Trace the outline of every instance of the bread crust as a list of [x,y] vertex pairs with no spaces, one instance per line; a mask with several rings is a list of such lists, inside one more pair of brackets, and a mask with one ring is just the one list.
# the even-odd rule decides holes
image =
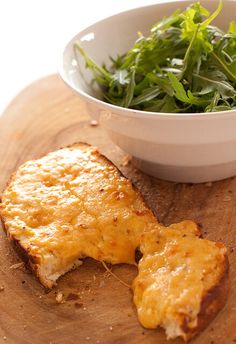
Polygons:
[[225,254],[225,260],[223,265],[222,272],[219,278],[218,283],[209,290],[207,292],[203,298],[201,304],[200,311],[197,318],[197,326],[194,328],[190,328],[188,325],[188,319],[185,318],[185,320],[181,328],[183,332],[183,337],[186,342],[190,341],[192,338],[204,330],[208,325],[216,316],[218,313],[224,306],[227,300],[228,295],[230,287],[229,276],[229,263],[228,258]]
[[2,227],[8,238],[13,247],[17,253],[22,259],[26,264],[27,266],[34,274],[38,279],[43,286],[47,289],[51,289],[53,285],[49,284],[47,280],[42,278],[42,277],[39,273],[40,261],[40,257],[38,256],[32,255],[29,250],[26,249],[21,245],[20,240],[17,239],[13,236],[9,235],[9,232],[3,216],[0,217]]

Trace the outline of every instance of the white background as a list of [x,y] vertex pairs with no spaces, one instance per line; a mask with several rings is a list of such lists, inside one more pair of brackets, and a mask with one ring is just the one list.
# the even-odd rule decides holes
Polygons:
[[60,54],[67,41],[87,26],[101,19],[121,11],[135,7],[156,3],[159,0],[61,0],[0,0],[0,114],[15,95],[23,88],[33,81],[49,74],[57,72],[57,66]]

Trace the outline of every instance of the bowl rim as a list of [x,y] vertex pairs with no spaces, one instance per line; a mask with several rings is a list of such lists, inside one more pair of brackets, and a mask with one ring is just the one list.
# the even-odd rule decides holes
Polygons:
[[[58,69],[59,75],[64,82],[75,92],[81,96],[86,100],[88,100],[96,105],[110,110],[121,116],[136,117],[157,117],[165,119],[178,119],[176,118],[183,119],[206,119],[222,117],[231,117],[232,115],[236,115],[236,108],[231,110],[208,112],[201,112],[191,113],[187,112],[183,113],[173,112],[174,113],[162,112],[158,112],[138,110],[130,108],[127,108],[112,104],[90,95],[81,89],[76,87],[67,77],[64,66],[64,56],[66,52],[75,41],[78,40],[78,36],[83,36],[89,31],[93,30],[95,26],[119,16],[139,11],[145,8],[159,7],[160,5],[182,3],[188,3],[193,1],[191,0],[159,0],[159,2],[155,4],[145,5],[133,8],[113,14],[113,15],[106,17],[90,25],[79,32],[70,39],[66,44],[62,50],[59,60],[58,65]],[[227,3],[235,4],[236,8],[236,0],[223,0],[223,5]],[[217,0],[203,0],[202,2],[214,3],[218,4],[220,2]]]

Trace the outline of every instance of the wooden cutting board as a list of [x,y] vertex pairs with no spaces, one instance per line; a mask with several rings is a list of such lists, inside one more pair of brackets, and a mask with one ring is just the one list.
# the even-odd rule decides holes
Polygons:
[[[231,289],[229,298],[225,307],[203,333],[191,342],[197,344],[228,344],[236,342],[236,181],[236,177],[219,182],[195,185],[171,183],[158,180],[143,174],[127,163],[127,156],[111,143],[102,129],[98,126],[92,126],[84,103],[70,90],[63,83],[57,76],[53,75],[36,82],[24,90],[14,99],[0,119],[0,187],[2,191],[11,173],[26,160],[39,157],[50,151],[77,141],[84,141],[97,146],[128,176],[141,191],[161,222],[166,225],[185,219],[191,219],[200,224],[205,238],[222,241],[228,246],[231,271]],[[132,295],[129,289],[121,284],[106,272],[101,264],[88,259],[80,268],[67,274],[59,280],[57,287],[47,293],[30,272],[23,266],[14,265],[21,261],[10,245],[1,228],[0,255],[0,286],[5,290],[0,289],[0,343],[35,344],[97,344],[129,344],[163,344],[167,343],[163,329],[147,330],[139,326],[135,308],[132,303]],[[137,272],[135,268],[127,265],[114,266],[112,271],[129,285]],[[58,303],[55,298],[58,294],[63,293],[63,303]],[[173,344],[182,343],[182,340],[174,340]]]

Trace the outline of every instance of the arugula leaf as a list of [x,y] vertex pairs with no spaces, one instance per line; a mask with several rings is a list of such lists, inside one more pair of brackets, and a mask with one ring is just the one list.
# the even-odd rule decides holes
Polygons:
[[91,69],[94,73],[96,77],[98,72],[99,76],[103,77],[105,81],[109,82],[111,79],[111,74],[104,68],[95,63],[87,54],[85,51],[77,41],[74,45],[75,49],[78,49],[81,54],[84,58],[86,63],[86,67]]
[[126,95],[124,99],[124,103],[123,106],[125,107],[129,107],[132,101],[134,93],[135,81],[135,69],[134,69],[131,71],[129,83],[128,84],[127,91]]
[[194,105],[203,105],[207,103],[207,101],[194,96],[190,90],[189,90],[186,92],[183,85],[177,78],[173,73],[168,73],[168,76],[170,80],[172,86],[175,92],[175,97],[182,102]]
[[143,91],[140,95],[132,100],[130,104],[132,106],[137,105],[142,103],[147,102],[158,96],[161,92],[159,87],[157,86],[149,88],[148,88],[144,90]]
[[234,21],[231,21],[229,26],[228,33],[231,34],[236,34],[236,25]]
[[230,80],[236,82],[236,60],[230,63],[227,63],[223,54],[221,53],[223,52],[211,52],[212,57],[225,74],[227,75]]
[[[213,71],[206,73],[204,76],[199,74],[193,74],[193,77],[198,80],[196,80],[198,84],[198,88],[200,86],[203,88],[207,88],[208,91],[204,93],[208,93],[214,91],[218,91],[221,97],[223,98],[227,98],[231,97],[236,96],[236,91],[232,85],[228,82],[224,80],[224,76],[221,72],[217,71]],[[202,89],[200,94],[204,94]]]
[[217,107],[218,102],[220,98],[220,96],[219,92],[216,91],[212,100],[210,104],[208,104],[210,105],[206,107],[205,112],[209,112],[213,111],[213,109]]
[[214,12],[202,23],[201,24],[201,29],[205,29],[219,14],[221,12],[223,5],[223,4],[222,0],[220,0],[218,7],[215,11],[216,12]]
[[183,85],[182,84],[175,76],[174,74],[169,72],[168,75],[169,78],[172,86],[174,90],[175,95],[177,99],[185,103],[189,103],[189,99]]
[[212,113],[214,110],[214,112],[219,111],[225,111],[234,109],[235,107],[228,106],[222,105],[218,105],[220,106],[216,106],[211,109]]

